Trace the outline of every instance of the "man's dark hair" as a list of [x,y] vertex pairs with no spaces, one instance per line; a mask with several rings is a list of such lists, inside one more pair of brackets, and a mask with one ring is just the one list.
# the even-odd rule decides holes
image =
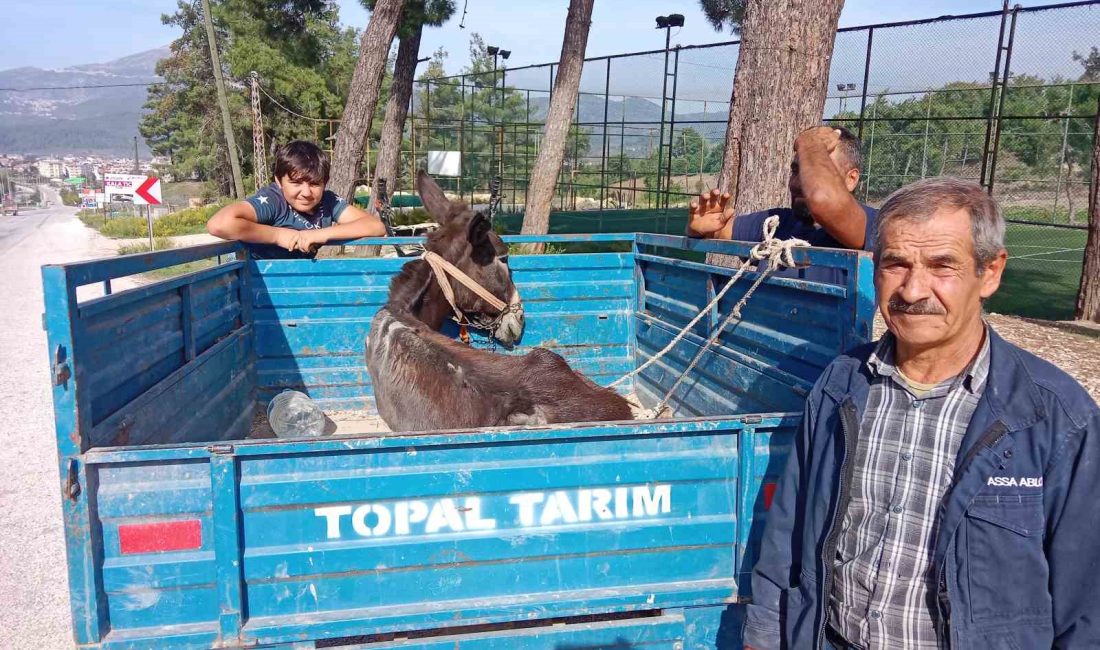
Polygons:
[[277,150],[275,154],[274,175],[276,179],[288,176],[295,181],[305,181],[325,184],[329,181],[330,163],[328,156],[316,145],[310,142],[299,140],[295,140],[282,145]]
[[850,166],[849,169],[854,169],[862,171],[862,161],[861,144],[859,138],[848,129],[842,126],[835,126],[834,128],[840,133],[838,146],[843,153]]

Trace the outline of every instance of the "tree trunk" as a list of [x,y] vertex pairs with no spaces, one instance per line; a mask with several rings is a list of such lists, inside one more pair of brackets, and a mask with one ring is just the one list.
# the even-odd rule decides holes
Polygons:
[[[370,211],[374,212],[374,197],[379,196],[377,179],[386,178],[388,190],[391,195],[398,189],[399,182],[403,132],[413,88],[416,66],[423,29],[423,25],[419,25],[409,37],[401,38],[395,63],[390,95],[387,103],[372,183]],[[359,252],[365,257],[378,257],[381,253],[382,246],[364,246]]]
[[[794,141],[798,133],[821,123],[834,41],[843,0],[748,0],[741,29],[742,34],[732,92],[722,168],[717,186],[731,193],[735,214],[743,214],[789,204],[788,177]],[[707,261],[728,266],[729,257],[713,255]]]
[[1098,108],[1094,128],[1092,164],[1092,175],[1089,193],[1089,225],[1075,314],[1076,319],[1100,323],[1100,100],[1098,100]]
[[542,141],[533,167],[530,173],[522,230],[522,234],[547,234],[549,227],[549,215],[555,187],[561,168],[578,94],[584,58],[591,22],[594,0],[570,0],[561,54],[551,100],[545,122]]
[[333,152],[329,188],[340,197],[351,200],[355,182],[358,177],[362,157],[378,97],[391,44],[406,0],[377,0],[368,26],[361,39],[359,56],[349,89],[349,93],[335,141]]
[[422,24],[407,38],[401,38],[396,58],[390,94],[386,109],[375,169],[375,178],[385,178],[391,191],[397,190],[400,171],[402,139],[410,100],[412,95],[415,73],[423,28]]

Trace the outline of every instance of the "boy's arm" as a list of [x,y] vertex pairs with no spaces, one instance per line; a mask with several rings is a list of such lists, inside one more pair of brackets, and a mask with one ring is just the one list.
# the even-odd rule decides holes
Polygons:
[[316,249],[332,240],[348,240],[369,237],[380,237],[385,235],[385,227],[377,216],[354,206],[348,205],[340,212],[335,225],[319,229],[300,231],[297,249],[303,252],[315,252]]
[[298,244],[299,234],[297,230],[258,223],[255,208],[248,201],[238,201],[221,208],[208,220],[207,229],[210,234],[225,239],[257,244],[273,244],[292,252]]

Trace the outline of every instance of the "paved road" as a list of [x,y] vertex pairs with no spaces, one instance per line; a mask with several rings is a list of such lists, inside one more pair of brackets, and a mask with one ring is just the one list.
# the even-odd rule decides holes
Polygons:
[[[66,567],[60,511],[60,493],[52,413],[52,399],[48,381],[48,355],[45,334],[41,326],[42,303],[40,265],[114,255],[114,246],[75,218],[76,209],[61,206],[57,194],[47,189],[55,208],[21,211],[18,216],[0,216],[0,350],[4,351],[0,367],[0,443],[0,556],[0,649],[60,649],[72,647]],[[82,299],[96,294],[100,287],[87,287],[79,293]],[[125,288],[116,283],[116,291]]]

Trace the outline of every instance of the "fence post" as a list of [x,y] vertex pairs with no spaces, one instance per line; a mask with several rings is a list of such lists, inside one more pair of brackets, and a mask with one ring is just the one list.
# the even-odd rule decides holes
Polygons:
[[1005,99],[1008,89],[1015,32],[1020,5],[1016,5],[1013,9],[1008,41],[1005,53],[1005,62],[1001,87],[1001,91],[998,103],[992,153],[990,160],[987,190],[989,194],[993,194],[1000,139],[1001,133]]
[[[1075,90],[1075,83],[1071,82],[1069,88],[1067,106],[1063,120],[1063,137],[1057,175],[1055,190],[1054,202],[1051,215],[1051,222],[1057,221],[1057,209],[1061,190],[1063,169],[1066,159],[1068,140],[1069,121],[1072,114],[1073,97]],[[1068,216],[1068,223],[1075,223],[1075,216],[1070,208]],[[1068,186],[1073,180],[1067,176],[1067,196],[1071,195]]]
[[860,112],[858,126],[858,137],[862,143],[865,110],[868,94],[868,88],[874,30],[874,27],[869,27],[868,29],[863,80],[861,97]]
[[991,73],[991,89],[987,123],[982,153],[982,159],[979,182],[983,185],[987,184],[987,169],[991,152],[990,147],[996,113],[998,90],[998,79],[1000,72],[1001,59],[1004,49],[1004,42],[1005,28],[1009,11],[1008,0],[1003,0],[1003,6],[994,69]]
[[922,150],[921,177],[923,179],[927,177],[927,165],[928,143],[929,129],[930,125],[931,101],[935,92],[929,91],[926,95],[926,116]]
[[864,183],[864,203],[868,203],[868,198],[873,166],[873,157],[874,139],[877,111],[877,101],[872,104],[871,131],[867,159],[865,164]]
[[666,42],[664,50],[664,62],[662,80],[661,112],[660,123],[660,130],[656,155],[657,159],[657,168],[655,180],[655,184],[652,195],[656,200],[656,206],[660,207],[660,192],[663,169],[663,162],[664,130],[666,118],[667,102],[667,83],[669,74],[668,63],[670,44],[670,29],[666,27]]
[[664,205],[665,210],[668,211],[671,188],[672,164],[672,157],[675,134],[677,85],[678,77],[678,67],[680,48],[677,44],[674,55],[673,71],[672,75],[673,79],[673,85],[671,98],[668,151],[665,186]]
[[602,128],[601,171],[600,206],[601,211],[605,209],[605,204],[607,184],[606,169],[609,150],[608,123],[609,109],[610,70],[612,59],[608,57],[605,61],[606,65],[605,86],[605,97],[604,116]]
[[460,103],[459,136],[459,143],[460,163],[459,174],[456,182],[458,191],[460,196],[460,200],[464,199],[463,185],[465,166],[465,127],[466,105],[466,93],[465,74],[460,79],[461,88]]

